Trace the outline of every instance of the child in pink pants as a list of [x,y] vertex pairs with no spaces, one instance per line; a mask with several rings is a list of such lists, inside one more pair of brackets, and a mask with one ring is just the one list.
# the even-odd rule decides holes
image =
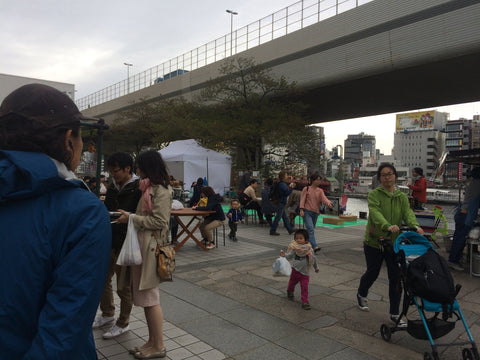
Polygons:
[[280,256],[285,257],[290,260],[292,260],[292,271],[287,288],[287,297],[293,300],[294,296],[294,290],[297,283],[300,281],[302,309],[309,310],[311,309],[308,298],[309,270],[312,266],[318,274],[319,270],[315,256],[311,246],[308,240],[309,238],[308,232],[304,229],[295,230],[294,236],[294,240],[290,243],[286,253],[282,249],[280,252]]

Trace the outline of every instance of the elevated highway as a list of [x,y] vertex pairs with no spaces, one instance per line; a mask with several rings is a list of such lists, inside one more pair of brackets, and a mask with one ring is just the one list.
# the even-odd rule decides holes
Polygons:
[[[254,58],[256,62],[272,69],[274,74],[285,75],[289,81],[294,81],[305,90],[304,102],[311,104],[311,122],[314,123],[474,101],[480,101],[480,0],[375,0],[237,54],[237,56]],[[88,115],[104,117],[107,121],[112,121],[118,112],[126,109],[141,98],[153,101],[166,97],[182,96],[190,100],[205,87],[209,79],[217,77],[221,60],[176,77],[83,110]]]

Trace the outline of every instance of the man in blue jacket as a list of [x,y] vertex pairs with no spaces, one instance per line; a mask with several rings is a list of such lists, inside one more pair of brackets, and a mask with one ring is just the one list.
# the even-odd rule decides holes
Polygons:
[[278,186],[279,198],[278,204],[276,208],[276,214],[272,224],[270,228],[270,235],[276,236],[280,235],[277,231],[277,229],[280,219],[282,219],[284,226],[287,230],[289,234],[292,234],[294,231],[292,226],[285,211],[285,208],[287,201],[288,196],[292,193],[295,183],[293,183],[289,187],[285,182],[286,177],[287,179],[287,174],[284,170],[280,171],[278,176],[279,180]]
[[0,107],[0,354],[0,359],[96,359],[96,353],[91,326],[103,288],[108,267],[111,244],[111,234],[109,217],[106,208],[73,173],[79,163],[83,148],[80,121],[91,120],[83,116],[70,98],[56,89],[41,84],[30,84],[19,88],[6,97]]

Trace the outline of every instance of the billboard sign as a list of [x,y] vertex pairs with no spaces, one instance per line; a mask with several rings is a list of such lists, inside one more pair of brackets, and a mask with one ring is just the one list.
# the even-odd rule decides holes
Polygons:
[[399,114],[396,115],[396,131],[413,130],[428,130],[433,129],[434,121],[434,116],[435,110],[427,111],[409,113]]

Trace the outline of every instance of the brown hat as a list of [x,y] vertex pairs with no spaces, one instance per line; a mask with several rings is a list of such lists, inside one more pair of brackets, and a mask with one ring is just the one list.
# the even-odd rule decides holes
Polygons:
[[97,120],[99,119],[87,117],[81,114],[74,102],[65,94],[53,87],[41,84],[29,84],[16,89],[5,98],[0,106],[0,120],[10,114],[20,116],[31,120],[40,122],[47,126],[66,124],[82,120]]

